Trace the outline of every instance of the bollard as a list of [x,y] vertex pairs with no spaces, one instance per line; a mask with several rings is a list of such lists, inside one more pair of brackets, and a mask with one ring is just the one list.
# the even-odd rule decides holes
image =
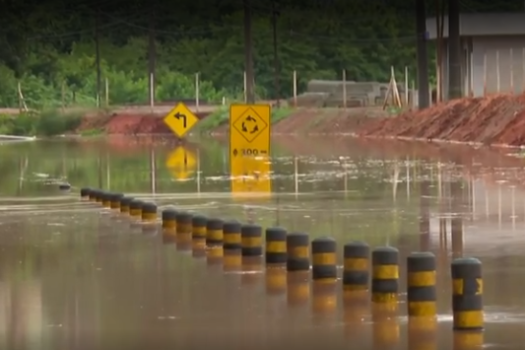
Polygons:
[[369,269],[370,249],[367,243],[361,242],[351,242],[344,245],[343,289],[346,291],[366,291],[369,287]]
[[101,190],[97,190],[96,192],[95,199],[96,197],[96,202],[101,204],[102,206],[103,204],[103,200],[104,194],[105,192]]
[[398,259],[399,253],[397,249],[392,247],[381,247],[373,250],[372,255],[373,274],[372,275],[372,301],[376,303],[380,303],[391,304],[392,308],[397,308],[399,284],[399,276]]
[[177,225],[177,221],[176,218],[178,213],[175,209],[171,208],[167,208],[162,211],[161,215],[162,223],[162,227],[163,229],[172,230],[176,230]]
[[143,203],[142,201],[137,199],[133,199],[132,201],[131,199],[129,206],[130,210],[129,211],[131,217],[139,219],[142,217],[142,209]]
[[451,265],[452,282],[453,314],[453,329],[459,331],[479,331],[483,330],[484,322],[482,296],[483,292],[482,273],[482,264],[478,259],[472,258],[458,258],[453,261]]
[[297,232],[288,234],[286,244],[287,248],[287,271],[310,271],[309,245],[310,243],[308,234],[304,233],[299,233]]
[[207,217],[200,215],[195,215],[192,219],[192,256],[196,258],[202,258],[206,256],[206,233]]
[[92,189],[91,189],[89,193],[89,201],[94,202],[98,201],[97,200],[97,194],[98,190]]
[[241,226],[242,226],[239,222],[235,221],[226,221],[223,226],[223,230],[224,250],[241,250],[242,246],[241,231]]
[[227,249],[229,250],[224,249],[223,267],[223,271],[226,272],[238,272],[242,270],[242,263],[243,261],[241,251],[240,249]]
[[155,204],[148,202],[142,204],[141,214],[141,218],[143,222],[147,222],[149,223],[154,222],[157,218],[157,207]]
[[434,254],[430,252],[416,252],[411,254],[407,258],[407,305],[409,317],[418,317],[435,318],[437,313],[436,297],[436,262]]
[[222,251],[223,237],[223,220],[215,218],[210,218],[207,222],[206,245],[209,247],[214,247],[221,246]]
[[266,270],[265,281],[266,291],[268,295],[280,295],[286,293],[287,278],[286,269],[283,267],[268,267]]
[[[355,341],[361,338],[362,333],[365,328],[365,319],[369,313],[369,296],[367,290],[351,290],[343,290],[343,317],[345,332],[345,336]],[[364,348],[364,345],[360,346],[356,346],[356,348]]]
[[262,227],[258,225],[251,224],[241,225],[242,255],[244,257],[254,257],[261,256],[263,252],[262,243]]
[[81,199],[85,200],[89,200],[90,198],[90,194],[92,190],[89,188],[82,188],[81,187],[80,192]]
[[193,216],[191,213],[185,212],[178,212],[176,216],[176,228],[177,234],[190,234],[191,236],[193,221],[192,223]]
[[208,219],[205,216],[201,215],[196,215],[192,217],[192,239],[195,241],[199,241],[205,246],[206,235],[207,223]]
[[286,264],[287,258],[286,240],[287,236],[287,232],[284,228],[274,227],[272,228],[267,228],[265,234],[266,251],[265,256],[266,260],[266,264]]
[[[263,266],[263,260],[262,255],[258,256],[249,256],[243,255],[241,250],[242,260],[242,267],[241,284],[246,285],[252,285],[258,283],[262,277],[262,273],[264,269]],[[262,253],[262,246],[261,248],[261,255]]]
[[108,208],[112,207],[111,206],[111,200],[113,193],[109,192],[103,192],[101,195],[102,199],[102,203],[103,207]]
[[306,304],[308,302],[310,295],[310,284],[309,286],[310,276],[309,271],[289,271],[287,274],[287,304],[290,306],[298,306]]
[[318,282],[335,283],[337,276],[337,253],[336,241],[330,237],[315,238],[311,243],[312,261],[312,279]]
[[123,196],[120,201],[120,212],[123,214],[129,214],[130,210],[130,205],[131,201],[135,198]]
[[123,194],[119,193],[113,193],[110,198],[110,208],[115,210],[119,210],[120,211],[121,200],[124,196]]

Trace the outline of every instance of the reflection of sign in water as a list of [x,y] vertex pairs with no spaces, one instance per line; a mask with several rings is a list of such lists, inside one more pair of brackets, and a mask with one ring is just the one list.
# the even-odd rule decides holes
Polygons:
[[180,103],[166,115],[164,119],[165,124],[174,132],[177,136],[182,137],[194,126],[200,121],[188,108],[185,104]]
[[271,177],[270,179],[271,165],[269,159],[266,157],[238,157],[230,159],[231,167],[231,189],[233,197],[244,196],[269,197],[271,194]]
[[196,163],[196,159],[193,153],[182,146],[178,146],[175,150],[170,153],[166,161],[166,166],[177,180],[185,180],[195,171]]

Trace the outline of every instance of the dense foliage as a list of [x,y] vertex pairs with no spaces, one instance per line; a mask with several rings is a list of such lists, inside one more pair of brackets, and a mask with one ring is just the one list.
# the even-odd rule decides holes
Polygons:
[[[107,79],[109,87],[109,103],[115,104],[144,102],[148,100],[148,55],[150,24],[155,23],[157,87],[156,98],[162,101],[194,96],[194,74],[200,71],[202,99],[220,100],[222,96],[239,97],[242,91],[244,62],[242,0],[180,0],[176,2],[112,1],[85,0],[73,3],[63,0],[43,2],[5,0],[10,11],[0,11],[0,107],[17,107],[19,102],[17,88],[19,82],[29,108],[40,108],[65,104],[92,105],[96,102],[96,86],[95,31],[98,16],[100,42],[102,89]],[[415,68],[415,33],[412,1],[286,0],[277,5],[279,12],[277,20],[278,50],[281,68],[281,94],[290,96],[292,88],[292,71],[297,70],[301,88],[310,78],[335,79],[346,68],[349,80],[387,80],[390,64],[400,68],[407,66]],[[271,2],[254,2],[253,10],[254,56],[257,94],[261,97],[274,97],[276,93],[274,88]],[[462,0],[463,10],[493,10],[494,3]],[[499,11],[521,7],[521,2],[502,1],[497,3]],[[430,15],[436,2],[428,2]]]

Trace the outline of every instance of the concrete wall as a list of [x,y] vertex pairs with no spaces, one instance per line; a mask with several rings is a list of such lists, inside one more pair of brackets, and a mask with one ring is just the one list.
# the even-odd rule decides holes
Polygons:
[[[463,95],[467,96],[471,89],[475,97],[483,96],[484,90],[484,77],[486,77],[487,93],[508,92],[512,92],[511,85],[513,86],[514,93],[519,93],[525,90],[525,35],[518,35],[514,36],[491,36],[465,37],[461,39],[462,53],[461,61],[462,67]],[[444,61],[442,65],[443,73],[443,90],[444,96],[448,96],[448,55],[447,42],[446,38],[443,42]]]

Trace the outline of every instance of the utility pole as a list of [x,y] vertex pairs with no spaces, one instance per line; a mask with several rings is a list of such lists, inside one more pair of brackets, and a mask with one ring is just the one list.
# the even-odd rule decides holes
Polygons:
[[455,0],[448,0],[448,51],[449,55],[448,60],[449,74],[448,81],[449,87],[448,85],[449,100],[460,98],[462,97],[461,70],[461,55],[460,32],[460,12],[459,1]]
[[253,57],[253,49],[251,24],[251,13],[250,0],[243,0],[244,14],[244,38],[245,60],[246,82],[246,89],[247,103],[251,104],[255,103],[254,84]]
[[101,74],[100,51],[100,27],[99,29],[100,23],[100,9],[97,8],[95,28],[95,35],[96,65],[97,76],[96,77],[97,81],[96,83],[97,85],[96,90],[97,88],[96,95],[97,107],[100,108],[101,104]]
[[156,2],[155,0],[152,0],[150,14],[149,19],[148,60],[148,68],[149,102],[150,106],[153,107],[155,102],[156,71],[156,53],[155,36]]
[[279,13],[276,9],[276,0],[272,0],[272,22],[273,40],[274,62],[274,75],[275,95],[277,107],[280,107],[280,72],[278,52],[277,35],[277,17]]
[[426,17],[425,0],[416,0],[416,17],[417,63],[418,98],[418,105],[419,109],[428,108],[430,104],[429,101],[429,88],[428,65],[428,60],[426,36]]

